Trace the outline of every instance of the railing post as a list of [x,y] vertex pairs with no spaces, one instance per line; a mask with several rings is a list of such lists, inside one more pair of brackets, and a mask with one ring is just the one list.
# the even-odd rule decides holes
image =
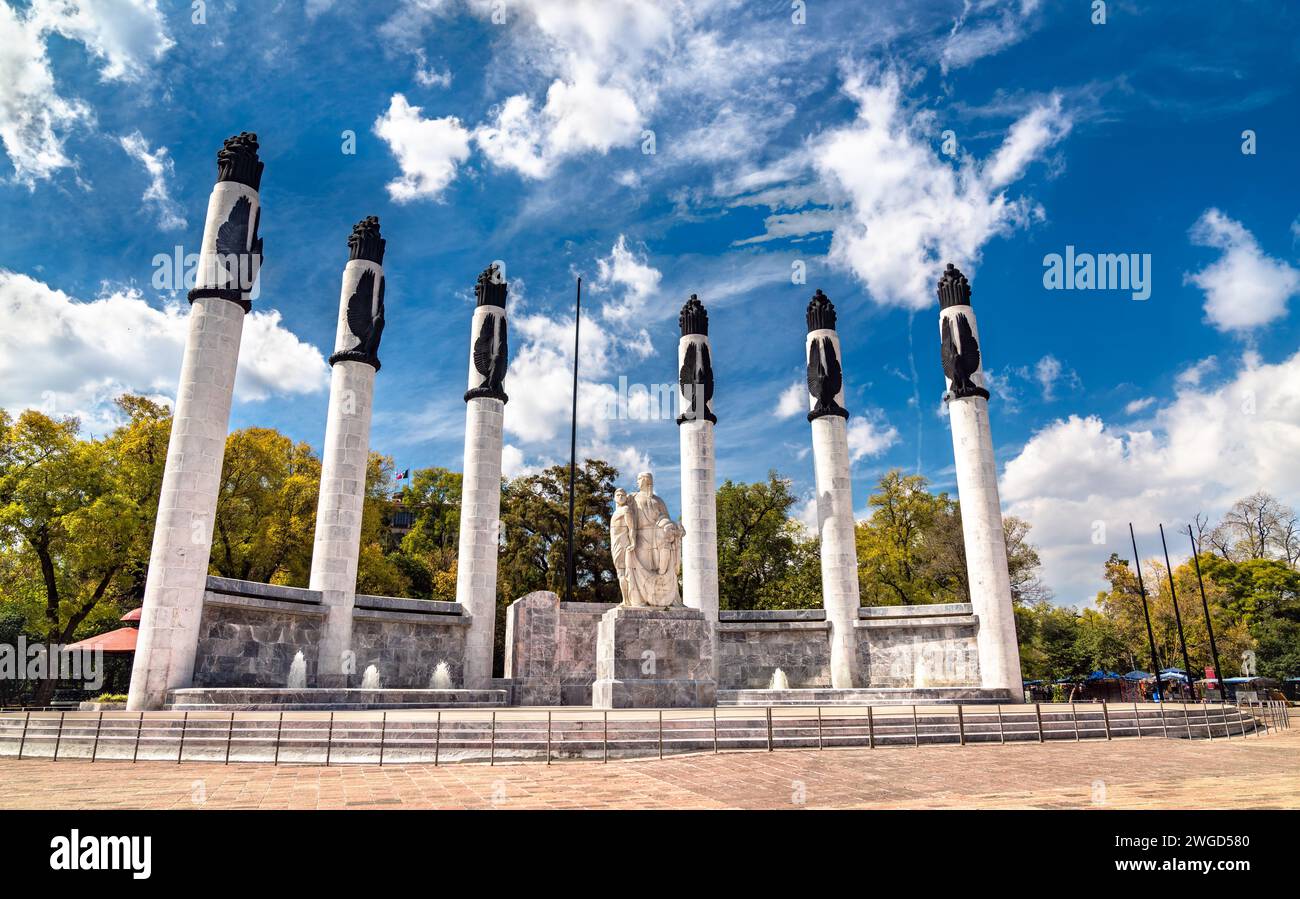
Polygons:
[[184,711],[183,716],[182,729],[179,741],[178,749],[177,764],[181,763],[183,756],[183,749],[186,736],[188,721],[188,711]]
[[964,726],[964,719],[963,710],[960,702],[957,706],[957,713],[959,737],[959,745],[963,746],[966,745]]
[[818,749],[823,750],[823,727],[822,710],[820,706],[817,706],[816,710],[817,714],[818,734]]
[[436,768],[439,764],[440,752],[441,722],[441,717],[442,711],[438,710],[436,714],[435,735],[435,749],[434,764]]
[[1157,704],[1161,720],[1162,732],[1162,737],[1168,739],[1168,726],[1166,717],[1164,711],[1164,707],[1165,701],[1163,695]]
[[18,754],[18,759],[22,758],[31,715],[31,710],[26,710]]
[[229,764],[231,751],[231,746],[233,738],[233,728],[235,717],[233,710],[230,714],[228,725],[228,732],[224,762],[225,766]]
[[280,752],[280,748],[284,716],[284,712],[280,711],[278,718],[276,736],[274,750],[274,756],[273,765],[278,766],[278,760]]
[[387,712],[383,711],[381,718],[381,738],[378,764],[381,768],[383,766],[385,749],[386,735],[386,720]]
[[101,710],[98,715],[94,741],[92,748],[91,764],[95,762],[97,753],[97,748],[100,737],[100,733],[102,728],[103,715],[103,711]]
[[770,753],[773,749],[773,736],[772,713],[772,709],[770,705],[766,709],[767,749]]
[[1133,702],[1135,727],[1137,731],[1137,736],[1140,740],[1142,736],[1140,714],[1138,703]]
[[1080,740],[1080,734],[1077,713],[1077,709],[1074,701],[1070,701],[1070,706],[1076,742]]
[[552,735],[552,711],[548,709],[547,714],[546,750],[546,764],[549,766],[551,762]]
[[919,748],[919,723],[917,715],[917,707],[913,703],[912,708],[914,746]]
[[59,748],[61,743],[61,737],[64,725],[64,719],[67,713],[61,711],[57,736],[52,761],[57,761]]
[[1106,738],[1109,742],[1112,738],[1112,737],[1108,714],[1108,709],[1106,701],[1102,700],[1102,706],[1103,718]]
[[1041,711],[1041,703],[1036,702],[1035,707],[1038,737],[1040,744],[1045,741]]
[[663,710],[659,709],[657,714],[658,726],[658,756],[661,760],[663,756]]
[[875,749],[874,728],[874,722],[873,707],[868,706],[868,717],[869,739],[869,749]]
[[136,736],[132,759],[133,764],[137,761],[144,717],[144,713],[143,711],[139,713]]
[[494,765],[495,761],[496,724],[496,710],[491,712],[490,747],[490,766]]
[[716,704],[712,709],[713,746],[714,755],[719,753],[719,745],[717,723],[717,708]]
[[996,705],[996,710],[1000,744],[1004,745],[1006,742],[1003,718],[1000,705],[1000,703]]
[[[602,763],[608,763],[608,710],[603,710],[602,743],[603,752]],[[716,709],[715,711],[715,753],[716,751]]]
[[1187,704],[1184,700],[1182,704],[1184,713],[1184,720],[1187,736],[1190,741],[1193,737]]
[[329,714],[327,736],[327,751],[326,755],[325,766],[330,766],[332,751],[332,737],[335,713],[332,710]]
[[1202,700],[1202,706],[1206,729],[1210,741],[1214,740],[1213,732],[1208,711],[1208,703]]

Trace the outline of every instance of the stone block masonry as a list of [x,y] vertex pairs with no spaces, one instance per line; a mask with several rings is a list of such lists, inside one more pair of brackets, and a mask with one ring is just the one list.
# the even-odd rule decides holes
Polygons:
[[168,690],[190,686],[194,673],[217,501],[244,318],[261,260],[259,189],[262,169],[255,135],[244,133],[228,139],[217,154],[218,176],[209,200],[201,248],[196,288],[189,295],[191,308],[151,552],[128,704],[135,711],[162,708]]
[[380,366],[378,351],[385,322],[385,278],[382,264],[385,246],[376,216],[357,222],[348,240],[349,257],[342,274],[334,354],[330,355],[331,384],[310,580],[311,589],[320,591],[328,614],[321,643],[317,684],[322,687],[347,687],[363,673],[365,664],[358,664],[352,629],[376,373]]
[[664,608],[637,608],[618,606],[601,617],[596,642],[596,680],[593,686],[592,705],[597,708],[672,708],[713,706],[717,700],[710,630],[701,611],[684,607]]

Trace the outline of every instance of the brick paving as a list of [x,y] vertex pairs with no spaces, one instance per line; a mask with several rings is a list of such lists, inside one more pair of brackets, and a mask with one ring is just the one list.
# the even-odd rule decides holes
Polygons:
[[1300,732],[1299,728],[1262,737],[1231,740],[1127,739],[1104,742],[953,746],[703,754],[664,759],[501,764],[324,766],[191,763],[0,760],[0,808],[125,809],[210,808],[234,809],[343,808],[657,809],[884,808],[1300,808]]

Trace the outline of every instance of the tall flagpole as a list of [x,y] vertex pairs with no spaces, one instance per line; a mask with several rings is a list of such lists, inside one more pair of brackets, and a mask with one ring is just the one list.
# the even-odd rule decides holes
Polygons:
[[1169,556],[1162,525],[1162,522],[1159,526],[1163,550],[1166,562],[1166,567],[1180,643],[1189,689],[1192,684],[1192,673],[1177,599]]
[[1135,568],[1139,583],[1139,587],[1148,637],[1154,672],[1157,684],[1157,690],[1161,702],[1167,701],[1160,672],[1159,664],[1145,590],[1142,577],[1139,557],[1132,524],[1130,522],[1130,534],[1133,547]]
[[1223,673],[1220,666],[1210,613],[1204,589],[1199,560],[1198,549],[1191,525],[1189,525],[1188,531],[1193,551],[1193,557],[1204,610],[1215,677],[1215,688],[1221,692],[1221,696],[1226,695],[1223,690],[1222,681]]
[[571,446],[569,480],[569,498],[565,600],[573,602],[573,590],[576,579],[574,569],[574,532],[576,465],[576,424],[579,365],[579,338],[581,303],[581,276],[577,281],[575,313],[575,330],[571,427]]

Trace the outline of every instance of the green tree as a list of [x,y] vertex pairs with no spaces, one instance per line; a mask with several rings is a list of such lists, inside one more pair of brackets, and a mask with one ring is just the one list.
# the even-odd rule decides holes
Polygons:
[[310,569],[321,468],[320,461],[307,443],[296,443],[271,428],[249,428],[231,433],[227,440],[216,514],[211,562],[214,572],[224,577],[293,586],[307,586]]
[[716,493],[720,609],[729,609],[817,607],[821,604],[820,565],[813,543],[804,538],[802,526],[789,517],[796,498],[790,491],[790,482],[771,470],[766,481],[751,483],[724,482]]
[[[121,615],[119,604],[141,594],[166,442],[163,409],[146,400],[133,396],[117,403],[129,421],[105,440],[80,439],[77,419],[57,420],[31,409],[15,420],[0,409],[0,552],[5,557],[0,567],[0,593],[9,612],[22,612],[30,629],[51,643],[69,643],[82,628],[91,632]],[[56,682],[39,681],[34,701],[42,705],[49,701]]]

